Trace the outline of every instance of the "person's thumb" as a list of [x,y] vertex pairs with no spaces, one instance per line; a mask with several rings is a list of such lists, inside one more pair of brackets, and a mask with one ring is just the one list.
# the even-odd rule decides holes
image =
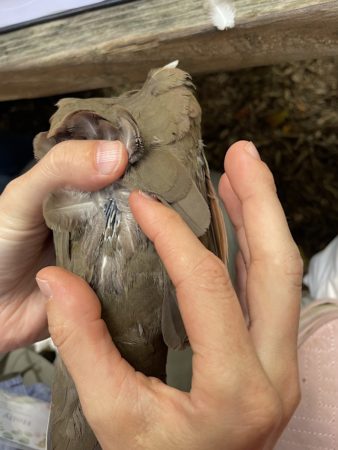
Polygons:
[[26,224],[28,220],[40,223],[42,219],[42,204],[48,194],[62,188],[71,188],[82,191],[95,191],[102,188],[115,181],[123,175],[128,163],[128,154],[124,145],[117,141],[75,141],[71,140],[62,142],[53,147],[32,169],[10,182],[6,188],[2,201],[4,209],[12,210],[11,205],[16,204],[15,217]]
[[106,395],[117,389],[118,380],[124,377],[132,368],[121,356],[111,339],[105,323],[101,318],[101,305],[95,293],[83,279],[59,267],[47,267],[38,272],[36,279],[42,293],[48,298],[47,305],[48,323],[50,334],[64,362],[76,385],[84,411],[95,410]]

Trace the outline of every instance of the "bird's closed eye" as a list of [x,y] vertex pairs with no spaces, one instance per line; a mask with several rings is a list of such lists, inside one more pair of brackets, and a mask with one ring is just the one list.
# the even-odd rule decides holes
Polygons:
[[143,144],[138,128],[132,117],[128,114],[122,114],[114,124],[95,113],[90,111],[80,111],[68,117],[56,133],[54,137],[57,143],[67,140],[118,140],[124,143],[129,155],[129,162],[132,164],[140,159],[144,151]]

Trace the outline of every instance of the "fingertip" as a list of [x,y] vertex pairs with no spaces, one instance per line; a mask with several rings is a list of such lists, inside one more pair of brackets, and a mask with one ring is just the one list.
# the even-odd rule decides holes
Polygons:
[[36,275],[36,279],[37,278],[43,279],[47,277],[49,278],[54,276],[54,274],[56,275],[60,272],[66,272],[66,270],[61,267],[51,266],[46,266],[38,271]]
[[232,144],[229,148],[227,152],[230,156],[233,152],[240,152],[244,151],[250,154],[256,158],[256,159],[260,159],[259,153],[255,145],[252,141],[243,140],[239,140]]
[[257,160],[259,160],[261,159],[258,151],[256,147],[253,142],[249,141],[244,145],[243,150],[252,157]]
[[48,326],[50,335],[58,349],[60,355],[74,381],[84,408],[89,403],[91,407],[100,402],[105,394],[112,391],[114,384],[113,376],[117,378],[132,368],[127,364],[120,364],[121,356],[114,344],[105,322],[101,317],[101,304],[95,293],[87,283],[80,277],[59,267],[48,267],[39,271],[37,275],[39,282],[48,283],[51,295],[51,299],[47,303]]
[[276,192],[276,188],[273,175],[266,163],[262,161],[257,150],[251,141],[239,141],[231,146],[226,155],[224,163],[225,172],[229,180],[231,187],[238,198],[242,201],[249,196],[258,194],[262,191],[271,191]]
[[243,151],[244,147],[250,142],[245,140],[241,140],[232,144],[228,149],[225,156],[224,161],[224,168],[226,171],[226,164],[230,158],[231,160],[233,156],[233,155],[238,153],[239,152]]
[[129,197],[129,203],[132,210],[135,209],[141,208],[145,206],[150,206],[155,203],[159,204],[160,203],[158,199],[154,196],[140,190],[133,190]]
[[224,161],[224,168],[226,172],[229,170],[229,166],[233,164],[233,162],[243,158],[248,159],[259,161],[261,159],[258,151],[253,142],[244,140],[236,142],[230,146],[226,154]]
[[223,202],[224,202],[224,198],[227,191],[231,187],[229,179],[226,173],[225,174],[224,172],[220,178],[218,186],[218,191],[219,195]]
[[231,152],[236,151],[240,149],[242,149],[251,141],[243,140],[239,140],[230,145],[228,152]]
[[146,202],[147,198],[143,195],[141,195],[141,191],[139,190],[133,190],[130,195],[129,198],[129,203],[131,207],[137,206],[138,203],[143,201],[144,199]]
[[147,200],[143,195],[142,197],[139,190],[135,190],[131,192],[131,193],[128,200],[132,213],[134,216],[139,225],[140,225],[140,218],[142,218],[142,211],[143,207],[147,208]]
[[135,190],[130,194],[129,199],[129,204],[132,212],[136,220],[142,229],[145,234],[152,240],[153,239],[152,232],[153,227],[152,223],[165,220],[163,214],[171,214],[174,212],[164,206],[157,198],[139,190]]
[[134,205],[137,201],[139,193],[139,191],[137,190],[133,190],[130,195],[128,200],[130,205],[130,206]]
[[81,320],[81,317],[86,317],[90,316],[94,319],[100,317],[101,313],[101,305],[94,292],[88,284],[80,277],[60,267],[51,266],[42,269],[37,273],[36,278],[38,284],[41,291],[49,301],[47,307],[47,313],[54,313],[65,317],[70,320]]
[[48,266],[43,268],[36,274],[36,278],[46,280],[56,286],[64,285],[68,286],[75,278],[79,283],[85,283],[85,281],[80,277],[71,272],[68,271],[62,267],[54,266]]
[[101,175],[113,177],[116,179],[122,176],[127,166],[128,162],[128,153],[123,143],[119,141],[95,141],[96,147],[94,154],[94,159],[95,167],[99,174]]

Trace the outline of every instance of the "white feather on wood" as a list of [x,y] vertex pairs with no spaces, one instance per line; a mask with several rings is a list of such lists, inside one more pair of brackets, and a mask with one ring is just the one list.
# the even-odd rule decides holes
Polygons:
[[212,22],[216,28],[220,30],[224,30],[228,28],[233,28],[235,25],[235,9],[232,1],[228,0],[209,0],[210,14]]
[[163,70],[175,68],[178,66],[179,62],[179,60],[175,60],[163,66],[154,72],[152,76],[153,77]]
[[172,68],[176,68],[178,66],[179,62],[179,60],[174,60],[176,61],[173,61],[162,67],[164,68],[168,68],[168,69]]

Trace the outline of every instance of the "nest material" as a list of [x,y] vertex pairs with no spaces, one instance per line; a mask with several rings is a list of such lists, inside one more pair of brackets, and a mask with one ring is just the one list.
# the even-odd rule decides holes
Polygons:
[[285,210],[291,231],[306,260],[325,246],[338,233],[338,65],[336,60],[320,60],[283,65],[257,68],[200,77],[195,81],[203,111],[203,132],[208,160],[211,166],[218,170],[222,170],[225,151],[233,142],[242,139],[252,140],[257,146],[263,159],[269,166],[275,177],[279,196]]

